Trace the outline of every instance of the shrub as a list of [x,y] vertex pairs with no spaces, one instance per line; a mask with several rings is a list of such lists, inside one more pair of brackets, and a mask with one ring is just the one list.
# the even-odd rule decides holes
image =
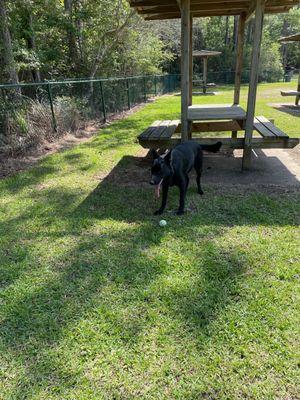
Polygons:
[[78,106],[74,100],[68,97],[57,97],[54,102],[54,112],[58,130],[54,132],[51,111],[49,103],[43,100],[39,101],[22,96],[13,108],[7,107],[8,103],[0,105],[0,127],[1,131],[0,152],[11,155],[23,154],[30,148],[37,147],[46,141],[50,142],[57,138],[62,136],[69,132],[77,132],[79,128],[82,118]]

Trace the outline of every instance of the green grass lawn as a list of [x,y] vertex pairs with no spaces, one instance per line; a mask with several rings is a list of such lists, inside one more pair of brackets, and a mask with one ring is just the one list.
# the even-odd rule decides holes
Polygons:
[[[296,354],[299,347],[299,191],[276,189],[251,191],[241,187],[227,189],[205,185],[203,198],[198,197],[193,183],[188,194],[188,204],[194,204],[194,211],[180,218],[167,213],[168,226],[162,230],[152,212],[158,206],[150,186],[132,184],[127,174],[141,148],[135,143],[136,135],[156,119],[177,118],[179,111],[180,98],[167,96],[151,104],[124,120],[113,123],[90,141],[67,151],[48,156],[32,169],[0,182],[0,399],[86,400],[115,399],[296,399],[299,394],[299,359]],[[277,125],[293,136],[300,135],[299,118],[272,109],[265,104],[282,102],[279,87],[294,88],[293,84],[260,85],[257,113],[276,119]],[[196,102],[231,102],[233,92],[222,87],[223,94],[213,97],[195,97]],[[169,209],[177,206],[177,190],[173,189],[170,196]],[[147,169],[136,166],[140,171],[148,180]],[[244,88],[242,95],[244,103],[246,92]]]

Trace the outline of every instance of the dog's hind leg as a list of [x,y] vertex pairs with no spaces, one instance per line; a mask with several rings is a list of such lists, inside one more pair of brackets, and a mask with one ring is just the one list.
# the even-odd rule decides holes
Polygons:
[[189,182],[189,178],[187,174],[185,178],[186,178],[186,192],[188,190]]
[[202,167],[202,156],[198,156],[195,161],[195,165],[194,165],[196,172],[196,179],[198,191],[198,194],[202,195],[204,194],[201,187],[201,183]]
[[201,178],[202,170],[198,171],[197,172],[197,176],[196,178],[198,190],[198,194],[203,195],[204,193],[201,187]]
[[186,194],[187,182],[185,178],[186,177],[182,177],[179,187],[180,193],[179,208],[176,214],[179,215],[180,215],[184,214],[185,206],[185,200]]

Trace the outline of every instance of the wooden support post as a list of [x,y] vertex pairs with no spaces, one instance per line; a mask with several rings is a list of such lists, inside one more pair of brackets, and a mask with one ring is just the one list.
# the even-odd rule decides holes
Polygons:
[[239,20],[238,31],[237,48],[237,52],[236,56],[237,60],[236,62],[235,81],[234,100],[234,104],[239,104],[240,100],[240,91],[241,81],[243,62],[244,39],[245,37],[245,29],[246,13],[245,15],[244,13],[240,15]]
[[191,14],[190,17],[190,29],[189,48],[189,105],[192,105],[192,98],[193,78],[193,18]]
[[181,135],[181,140],[183,141],[188,139],[189,126],[188,121],[189,92],[189,86],[190,76],[189,72],[190,56],[190,6],[190,0],[182,0],[181,3],[181,62],[181,128],[182,126]]
[[[244,44],[245,32],[246,14],[244,13],[239,16],[238,30],[237,41],[236,64],[235,79],[234,102],[234,104],[239,104],[240,100],[240,93],[241,81],[243,62],[243,56]],[[237,136],[237,131],[232,131],[232,138],[236,138]]]
[[258,78],[260,55],[262,35],[264,15],[265,6],[266,0],[256,0],[255,19],[255,26],[253,44],[252,57],[250,75],[250,79],[248,97],[247,110],[247,114],[245,132],[244,148],[243,161],[242,166],[243,170],[250,169],[251,165],[252,145],[253,127],[255,111],[257,91]]
[[203,93],[206,94],[207,88],[207,74],[208,68],[207,70],[208,59],[209,58],[205,57],[203,59]]
[[[189,106],[192,105],[192,100],[193,80],[193,17],[191,13],[190,16],[190,28],[189,47]],[[189,122],[188,127],[188,138],[191,139],[192,137],[192,122]]]

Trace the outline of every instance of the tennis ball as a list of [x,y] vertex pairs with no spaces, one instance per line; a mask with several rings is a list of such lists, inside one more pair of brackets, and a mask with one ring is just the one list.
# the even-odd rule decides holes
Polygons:
[[165,227],[167,224],[168,223],[164,220],[161,220],[159,223],[159,224],[161,227]]

